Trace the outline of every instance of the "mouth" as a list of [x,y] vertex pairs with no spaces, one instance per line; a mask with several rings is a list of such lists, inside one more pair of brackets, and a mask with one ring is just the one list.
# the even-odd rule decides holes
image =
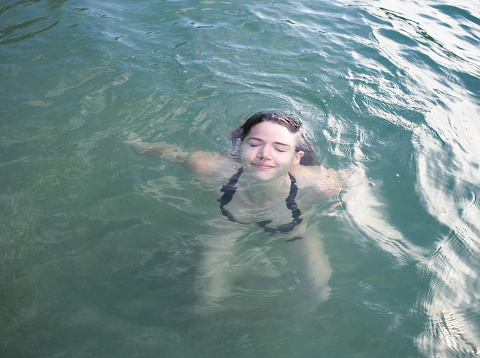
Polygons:
[[263,163],[258,163],[253,165],[256,166],[254,167],[261,169],[273,169],[274,167],[275,166],[271,166]]

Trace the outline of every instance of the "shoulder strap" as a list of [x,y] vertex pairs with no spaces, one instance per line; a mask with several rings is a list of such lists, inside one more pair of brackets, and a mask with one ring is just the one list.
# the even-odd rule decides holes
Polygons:
[[236,191],[236,185],[240,176],[243,172],[243,166],[228,180],[230,181],[219,190],[224,193],[220,199],[217,200],[220,202],[220,209],[222,214],[230,221],[235,222],[239,222],[235,218],[232,213],[223,207],[231,201]]
[[297,204],[295,201],[296,196],[298,191],[298,188],[296,183],[296,179],[289,173],[290,178],[291,182],[290,192],[289,195],[286,200],[286,205],[288,209],[292,211],[292,218],[293,216],[295,222],[299,219],[298,223],[302,222],[300,218],[301,212],[298,208]]
[[243,172],[243,167],[242,167],[238,169],[237,173],[236,173],[230,177],[229,182],[223,186],[220,190],[220,191],[224,193],[220,199],[218,200],[221,204],[221,207],[228,204],[232,199],[236,191],[236,186],[235,186],[237,183],[239,178]]

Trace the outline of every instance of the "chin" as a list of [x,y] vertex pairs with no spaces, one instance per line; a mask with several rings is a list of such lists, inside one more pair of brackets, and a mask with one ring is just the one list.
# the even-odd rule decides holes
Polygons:
[[273,179],[274,179],[274,177],[265,175],[253,175],[258,179],[264,181],[269,181]]
[[278,177],[278,174],[275,169],[271,169],[265,170],[254,168],[250,173],[252,176],[260,180],[264,181],[268,181],[274,179]]

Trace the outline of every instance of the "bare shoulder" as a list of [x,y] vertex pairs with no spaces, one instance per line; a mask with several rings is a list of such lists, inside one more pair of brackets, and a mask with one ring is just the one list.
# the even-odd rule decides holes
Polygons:
[[301,165],[294,167],[290,170],[290,174],[296,178],[299,189],[312,189],[308,191],[314,192],[324,198],[334,197],[345,186],[344,181],[344,176],[342,172],[336,171],[333,169],[328,169],[323,166],[306,166]]

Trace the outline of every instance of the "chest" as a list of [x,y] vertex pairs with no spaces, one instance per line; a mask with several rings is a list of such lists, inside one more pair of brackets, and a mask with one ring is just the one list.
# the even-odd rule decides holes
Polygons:
[[[237,190],[238,181],[244,169],[240,168],[236,174],[232,176],[227,184],[222,187],[221,191],[223,194],[219,200],[221,213],[231,221],[243,224],[255,223],[263,227],[265,231],[274,232],[289,232],[302,222],[301,216],[301,212],[295,201],[298,190],[295,179],[289,173],[290,179],[290,186],[289,190],[285,190],[280,186],[268,188],[269,194],[268,201],[266,197],[267,191],[257,190],[253,190],[246,185],[244,189]],[[282,198],[286,196],[286,200]]]
[[249,223],[255,223],[263,221],[272,221],[268,226],[282,225],[292,221],[293,213],[287,206],[286,199],[279,198],[275,200],[260,204],[255,204],[246,200],[239,195],[235,195],[228,204],[223,206],[226,211],[231,214],[235,221],[246,224]]

